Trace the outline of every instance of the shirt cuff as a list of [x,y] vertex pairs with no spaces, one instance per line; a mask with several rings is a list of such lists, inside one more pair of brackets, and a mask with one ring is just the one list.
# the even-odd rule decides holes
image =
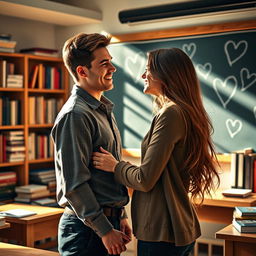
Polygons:
[[124,219],[128,218],[128,216],[125,208],[124,208],[121,215],[120,219]]
[[101,215],[92,221],[92,227],[94,231],[99,237],[103,237],[106,234],[113,229],[113,225],[112,225],[104,214],[101,214]]

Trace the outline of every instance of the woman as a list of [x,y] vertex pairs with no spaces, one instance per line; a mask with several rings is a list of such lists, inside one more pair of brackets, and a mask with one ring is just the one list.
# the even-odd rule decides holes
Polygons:
[[217,185],[219,181],[219,177],[214,165],[216,157],[211,139],[212,126],[202,103],[200,87],[193,64],[188,56],[181,50],[177,48],[170,49],[160,49],[149,52],[148,58],[147,69],[142,76],[145,82],[144,93],[156,96],[155,101],[157,108],[157,112],[153,120],[149,131],[142,142],[142,158],[140,166],[136,166],[124,161],[119,162],[107,151],[103,149],[93,154],[93,163],[97,169],[113,172],[117,181],[134,189],[132,200],[132,213],[133,231],[138,241],[138,256],[173,255],[188,255],[193,248],[195,241],[200,235],[200,228],[198,220],[193,204],[194,200],[199,197],[203,201],[205,192],[209,194],[215,185],[214,178],[217,177]]

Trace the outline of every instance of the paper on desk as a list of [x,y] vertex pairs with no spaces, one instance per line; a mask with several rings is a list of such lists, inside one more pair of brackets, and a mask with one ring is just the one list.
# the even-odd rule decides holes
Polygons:
[[14,217],[19,218],[30,216],[38,214],[35,212],[23,209],[11,209],[13,210],[2,211],[0,212],[0,216],[10,217]]

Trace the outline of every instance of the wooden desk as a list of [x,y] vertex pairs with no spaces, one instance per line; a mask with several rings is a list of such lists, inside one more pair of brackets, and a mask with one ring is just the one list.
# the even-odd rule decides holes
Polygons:
[[[58,223],[61,216],[63,212],[63,209],[50,207],[36,206],[24,204],[8,204],[0,206],[0,211],[20,208],[37,212],[37,215],[21,218],[16,218],[6,217],[6,221],[11,224],[11,228],[1,230],[0,237],[5,239],[18,241],[23,245],[31,247],[34,247],[34,242],[38,240],[42,240],[46,238],[53,237],[57,237],[58,227]],[[55,246],[57,242],[49,244],[45,244],[46,247],[42,246],[45,248],[48,246]]]
[[0,247],[1,255],[12,256],[51,256],[55,256],[59,255],[59,253],[45,250],[38,249],[16,245],[5,243],[0,242]]
[[236,230],[232,225],[230,225],[221,230],[216,233],[216,238],[225,240],[224,246],[224,250],[225,256],[255,256],[256,254],[256,234],[245,233],[241,233]]
[[197,208],[198,218],[199,216],[200,221],[210,222],[214,222],[228,224],[232,223],[234,207],[239,206],[256,206],[256,193],[252,194],[252,196],[245,198],[226,197],[221,194],[221,192],[216,192],[218,193],[214,194],[212,198],[205,198],[203,205],[201,207]]
[[8,223],[6,222],[5,224],[0,226],[0,230],[1,229],[9,228],[10,227],[10,223]]

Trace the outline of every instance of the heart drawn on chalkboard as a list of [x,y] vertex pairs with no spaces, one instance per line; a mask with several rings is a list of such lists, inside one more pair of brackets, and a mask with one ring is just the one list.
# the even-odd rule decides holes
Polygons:
[[227,105],[234,95],[236,91],[237,87],[237,81],[236,77],[232,76],[230,76],[226,78],[224,82],[222,80],[218,78],[214,79],[213,83],[213,87],[224,108],[226,108]]
[[139,52],[139,53],[134,54],[134,56],[128,56],[125,61],[125,68],[129,74],[134,80],[136,83],[140,80],[142,75],[145,68],[146,62],[145,55],[143,52]]
[[200,64],[197,65],[197,70],[200,75],[204,77],[204,79],[207,79],[210,73],[211,73],[212,67],[211,63],[205,63],[204,65]]
[[252,73],[250,74],[248,69],[246,68],[242,68],[240,72],[240,74],[242,85],[241,91],[244,91],[254,84],[256,84],[256,73]]
[[226,126],[230,136],[232,138],[238,133],[241,131],[242,127],[242,122],[240,120],[236,120],[228,119],[226,121]]
[[192,43],[188,44],[184,44],[182,47],[183,51],[192,59],[196,51],[196,45],[195,43]]
[[228,62],[231,67],[235,62],[236,62],[242,57],[243,57],[247,50],[248,46],[247,40],[246,42],[245,40],[239,41],[236,45],[234,41],[230,40],[226,42],[224,46],[224,50],[227,57]]

